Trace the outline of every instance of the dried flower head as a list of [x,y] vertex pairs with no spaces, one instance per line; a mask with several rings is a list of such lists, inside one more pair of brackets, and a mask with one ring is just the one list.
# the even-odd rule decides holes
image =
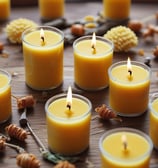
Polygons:
[[15,44],[18,43],[16,44],[21,44],[22,42],[22,38],[21,36],[24,30],[26,30],[28,28],[33,28],[37,26],[38,25],[34,22],[28,19],[20,18],[21,19],[17,19],[10,22],[6,27],[6,33],[8,38],[10,42]]
[[110,40],[114,43],[114,51],[119,52],[127,51],[133,47],[135,47],[138,43],[138,39],[134,32],[131,29],[124,26],[117,26],[113,28],[107,32],[104,36],[106,38]]

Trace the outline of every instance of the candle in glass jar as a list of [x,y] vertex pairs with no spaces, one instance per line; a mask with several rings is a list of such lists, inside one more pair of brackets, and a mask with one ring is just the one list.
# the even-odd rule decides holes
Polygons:
[[12,109],[11,106],[11,88],[10,84],[11,80],[11,75],[7,72],[1,69],[0,70],[0,123],[2,123],[8,120],[11,116]]
[[4,21],[8,19],[10,15],[10,0],[0,0],[0,21]]
[[22,36],[23,42],[23,52],[25,68],[25,78],[27,85],[34,89],[39,90],[46,90],[55,88],[62,84],[63,76],[63,37],[64,39],[63,33],[59,30],[55,28],[51,27],[38,27],[34,29],[29,29],[25,31],[24,32]]
[[48,100],[45,106],[47,122],[47,123],[48,145],[50,150],[53,152],[62,154],[67,155],[75,155],[80,153],[87,149],[89,145],[90,122],[91,116],[91,105],[90,101],[86,98],[82,96],[74,94],[72,94],[72,100],[68,102],[65,94],[60,94],[53,97]]
[[153,147],[153,146],[152,142],[149,136],[142,132],[138,130],[130,128],[117,128],[112,130],[108,131],[100,138],[99,145],[100,150],[101,154],[101,160],[102,168],[107,168],[105,167],[114,168],[148,168],[150,164],[150,157]]
[[140,115],[146,111],[148,107],[149,96],[150,78],[150,71],[149,67],[144,64],[138,62],[132,61],[131,70],[129,69],[128,71],[127,63],[126,61],[122,61],[114,64],[109,68],[109,79],[110,77],[109,84],[109,101],[111,108],[115,111],[120,115],[125,116],[136,116]]
[[108,74],[108,69],[112,63],[113,55],[113,43],[105,38],[99,37],[94,38],[94,34],[92,38],[92,36],[85,36],[80,38],[75,41],[73,45],[74,53],[74,76],[76,85],[83,89],[88,90],[97,90],[102,89],[108,86],[109,81]]
[[130,12],[131,0],[103,0],[103,12],[104,16],[108,19],[115,20],[121,20],[128,19],[130,14]]
[[42,19],[47,20],[57,19],[58,18],[63,17],[64,13],[64,1],[66,0],[39,0],[39,6],[40,14],[42,18]]
[[153,142],[155,148],[158,149],[158,138],[157,134],[158,130],[158,93],[155,93],[151,96],[149,105],[150,113],[150,119],[149,130],[149,134]]

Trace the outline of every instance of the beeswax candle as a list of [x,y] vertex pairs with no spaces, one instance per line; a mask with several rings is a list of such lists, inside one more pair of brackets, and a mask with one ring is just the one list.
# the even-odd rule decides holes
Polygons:
[[10,15],[10,0],[0,0],[0,21],[4,21],[8,19]]
[[[23,42],[23,52],[25,67],[25,78],[27,85],[34,89],[39,90],[46,90],[55,88],[62,84],[63,76],[63,37],[64,39],[63,33],[59,30],[55,28],[51,27],[38,27],[34,29],[29,29],[24,32],[22,36]],[[44,37],[40,35],[42,28],[43,28]]]

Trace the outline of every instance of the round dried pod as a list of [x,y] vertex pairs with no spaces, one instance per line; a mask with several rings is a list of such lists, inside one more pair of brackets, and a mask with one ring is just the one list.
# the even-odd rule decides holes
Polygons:
[[27,153],[24,153],[17,155],[16,159],[17,161],[17,165],[22,168],[39,168],[40,166],[40,162],[36,157],[35,155]]
[[56,168],[76,168],[76,166],[75,165],[70,163],[67,161],[61,161],[55,166],[53,167]]
[[138,39],[134,32],[129,28],[124,26],[118,26],[114,27],[107,32],[104,36],[106,38],[110,40],[114,43],[114,51],[119,52],[125,52],[129,50],[133,47],[135,47],[138,43]]
[[27,137],[28,133],[22,128],[17,126],[14,124],[10,124],[9,126],[5,127],[6,132],[9,136],[19,140],[24,141]]
[[136,33],[140,32],[143,26],[142,22],[137,20],[132,20],[128,22],[128,27],[133,31]]
[[76,36],[81,36],[85,34],[84,26],[81,24],[73,24],[71,27],[71,33]]
[[11,43],[17,44],[21,44],[22,43],[22,39],[21,36],[23,32],[24,31],[28,28],[33,28],[37,26],[37,24],[33,21],[28,19],[22,18],[18,19],[16,19],[10,22],[6,27],[6,31],[7,37]]
[[158,46],[156,46],[153,51],[153,55],[157,58],[158,58]]

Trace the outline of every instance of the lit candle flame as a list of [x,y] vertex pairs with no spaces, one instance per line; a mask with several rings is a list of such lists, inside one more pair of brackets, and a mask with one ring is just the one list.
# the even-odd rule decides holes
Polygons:
[[66,103],[68,104],[65,106],[69,108],[69,111],[71,109],[72,101],[72,90],[70,86],[69,86],[68,90]]
[[93,50],[94,55],[96,52],[96,36],[94,32],[92,38],[91,46]]
[[130,75],[131,77],[132,75],[132,68],[130,58],[128,56],[127,65],[127,69]]
[[122,135],[122,142],[124,150],[127,150],[127,144],[128,146],[127,139],[126,135]]
[[42,45],[46,44],[45,43],[45,36],[44,38],[45,34],[44,36],[44,30],[42,28],[40,31],[40,37],[42,41]]

